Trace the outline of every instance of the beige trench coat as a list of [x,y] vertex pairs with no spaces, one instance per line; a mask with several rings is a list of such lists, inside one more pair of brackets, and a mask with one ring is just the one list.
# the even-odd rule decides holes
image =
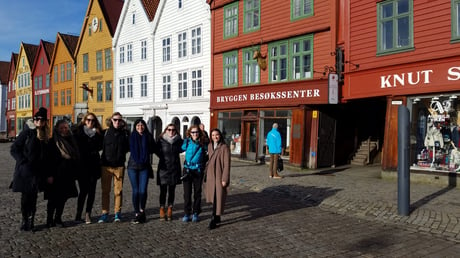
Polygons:
[[[215,150],[213,148],[213,143],[211,142],[208,147],[208,153],[209,159],[206,166],[206,173],[205,191],[206,201],[209,203],[213,203],[214,199],[214,190],[216,193],[216,215],[221,215],[223,214],[225,202],[230,181],[230,174],[231,158],[230,151],[228,145],[224,144],[219,144]],[[226,182],[226,187],[222,187],[222,181]]]

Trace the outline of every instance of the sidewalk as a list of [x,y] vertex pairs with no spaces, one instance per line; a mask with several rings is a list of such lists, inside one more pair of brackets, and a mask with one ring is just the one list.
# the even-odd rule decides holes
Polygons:
[[231,181],[231,187],[247,187],[256,192],[273,191],[300,200],[306,204],[339,214],[357,217],[368,220],[374,220],[404,226],[419,232],[423,232],[440,235],[450,240],[460,242],[460,189],[449,187],[444,188],[434,185],[410,183],[410,216],[398,216],[398,188],[396,180],[385,180],[380,178],[381,166],[377,165],[363,167],[348,165],[339,167],[314,170],[302,170],[285,166],[285,170],[280,173],[284,179],[269,179],[268,165],[232,159]]

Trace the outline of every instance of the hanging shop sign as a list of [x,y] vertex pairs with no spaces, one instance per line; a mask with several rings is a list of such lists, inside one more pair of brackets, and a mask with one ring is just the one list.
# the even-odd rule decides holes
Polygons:
[[284,84],[257,86],[245,86],[228,89],[211,91],[211,109],[218,109],[240,107],[256,107],[279,106],[291,106],[305,104],[328,104],[328,83],[325,79],[321,81],[316,81],[315,85],[305,86],[306,83]]
[[376,69],[363,72],[350,73],[346,85],[344,97],[349,99],[351,98],[392,95],[407,95],[425,93],[441,92],[457,90],[460,82],[460,60],[452,58],[441,60],[389,67],[384,69]]

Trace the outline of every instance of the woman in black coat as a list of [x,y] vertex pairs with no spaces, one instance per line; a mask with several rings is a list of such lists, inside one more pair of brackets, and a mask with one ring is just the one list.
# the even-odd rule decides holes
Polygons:
[[75,182],[79,162],[80,162],[78,147],[75,139],[71,133],[69,123],[64,120],[59,120],[56,124],[53,133],[53,137],[51,143],[54,148],[53,163],[54,169],[50,170],[47,179],[47,185],[45,189],[45,197],[48,201],[47,208],[47,227],[59,226],[64,227],[62,216],[65,204],[68,198],[77,197],[78,193]]
[[77,178],[80,192],[79,193],[77,204],[77,209],[75,219],[77,221],[82,221],[82,213],[86,200],[85,224],[91,224],[91,214],[95,198],[96,188],[98,179],[101,177],[100,156],[99,152],[102,150],[102,144],[103,138],[101,126],[95,114],[91,113],[87,113],[79,125],[78,125],[74,134],[77,141],[80,157],[79,170],[77,174]]
[[181,148],[183,141],[181,137],[177,132],[176,126],[173,124],[168,124],[163,133],[158,137],[156,153],[159,158],[159,162],[157,172],[157,183],[160,187],[160,195],[159,199],[160,203],[160,220],[165,220],[165,212],[166,196],[168,193],[168,207],[166,216],[168,220],[172,220],[172,211],[175,198],[175,191],[176,185],[181,183],[180,176],[181,178],[181,163],[179,154],[183,152]]
[[20,229],[25,231],[34,230],[34,219],[36,211],[37,196],[39,191],[42,190],[47,171],[49,170],[50,160],[49,130],[47,118],[47,110],[42,107],[34,116],[33,120],[27,121],[26,125],[13,144],[10,152],[16,161],[15,170],[11,187],[14,192],[21,192],[21,205],[22,221]]

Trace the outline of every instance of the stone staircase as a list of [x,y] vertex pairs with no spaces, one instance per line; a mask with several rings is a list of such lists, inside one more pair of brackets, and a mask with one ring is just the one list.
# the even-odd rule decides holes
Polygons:
[[351,164],[355,165],[364,166],[369,164],[373,162],[374,157],[378,154],[379,150],[379,141],[372,141],[369,137],[369,139],[362,141],[360,146],[358,150],[356,152],[352,160],[351,159]]

